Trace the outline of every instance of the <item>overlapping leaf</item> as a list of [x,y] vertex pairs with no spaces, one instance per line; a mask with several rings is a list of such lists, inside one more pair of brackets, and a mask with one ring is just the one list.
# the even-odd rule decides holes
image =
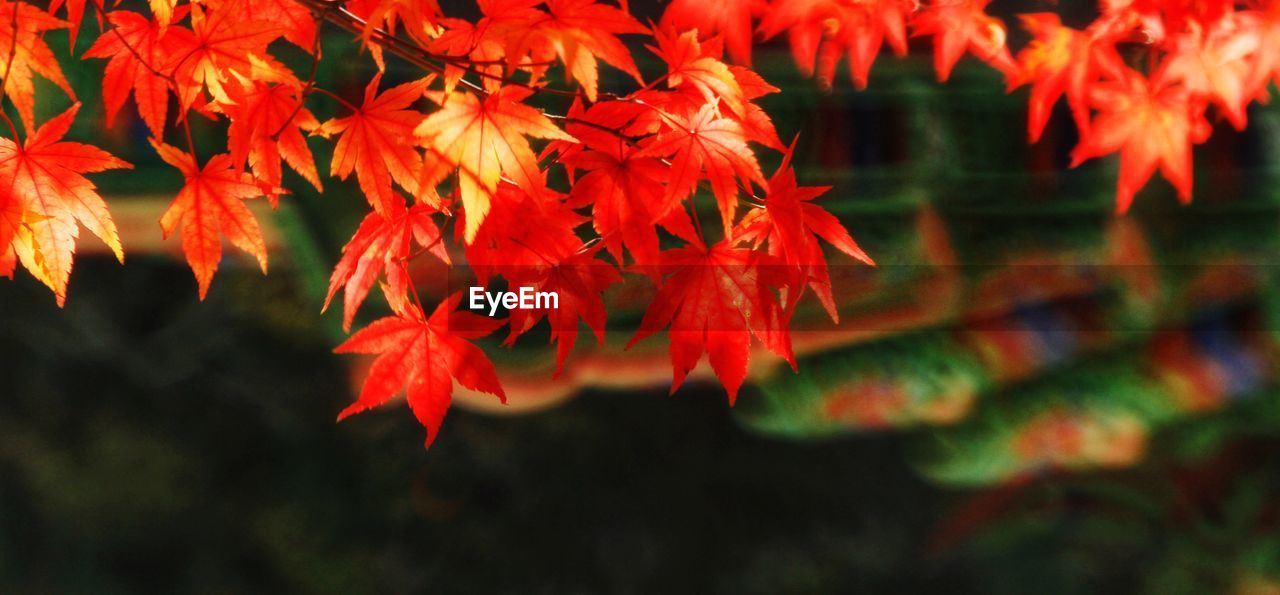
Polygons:
[[1203,118],[1203,106],[1197,106],[1185,87],[1161,81],[1152,83],[1140,75],[1132,72],[1123,82],[1100,84],[1093,89],[1092,103],[1102,111],[1073,153],[1073,164],[1078,164],[1086,159],[1116,152],[1120,152],[1120,170],[1117,191],[1117,210],[1123,212],[1131,205],[1134,195],[1158,169],[1175,187],[1181,200],[1190,201],[1192,186],[1192,145],[1204,141],[1210,132],[1209,123]]
[[[0,137],[0,186],[9,192],[0,208],[4,215],[0,225],[0,239],[7,235],[13,242],[13,247],[24,267],[54,291],[59,305],[65,302],[67,285],[81,225],[104,241],[122,263],[123,251],[118,233],[105,203],[93,184],[81,175],[111,169],[128,168],[132,166],[94,146],[63,141],[79,108],[78,104],[42,125],[21,144]],[[14,216],[20,209],[22,217]],[[4,253],[10,244],[5,242]]]
[[254,257],[265,274],[267,268],[267,249],[259,224],[243,201],[263,196],[263,190],[248,174],[234,167],[232,158],[226,154],[215,155],[201,168],[193,156],[171,146],[151,141],[161,158],[181,172],[185,178],[185,185],[163,215],[160,222],[165,238],[179,232],[184,254],[197,279],[201,300],[205,297],[221,260],[223,239]]
[[752,336],[758,338],[766,347],[794,364],[787,319],[772,290],[777,281],[766,278],[777,272],[761,265],[765,255],[745,248],[735,248],[728,242],[721,242],[709,248],[694,246],[667,251],[662,256],[663,281],[629,346],[667,327],[673,370],[673,392],[706,353],[713,370],[725,388],[732,404],[747,374]]
[[12,100],[28,133],[34,128],[35,89],[33,75],[38,74],[56,85],[74,100],[75,95],[53,53],[43,39],[45,32],[68,28],[69,23],[25,2],[7,2],[0,2],[0,66],[5,94]]
[[[521,103],[532,92],[526,89],[509,87],[480,99],[469,93],[455,93],[440,99],[441,108],[419,124],[414,133],[438,160],[429,160],[427,166],[440,173],[456,168],[460,198],[466,214],[465,242],[470,243],[487,215],[500,178],[505,175],[526,192],[537,193],[542,191],[541,170],[527,137],[573,141],[573,137],[555,125],[542,112]],[[438,180],[442,175],[428,174],[427,179]]]
[[462,297],[460,292],[443,301],[430,316],[425,318],[420,310],[415,309],[401,316],[384,318],[357,332],[336,349],[337,353],[373,354],[378,356],[371,366],[358,399],[339,414],[339,420],[383,404],[400,392],[406,393],[409,407],[428,432],[426,446],[434,441],[452,400],[454,381],[469,389],[496,395],[505,403],[506,398],[491,363],[481,350],[469,341],[490,334],[506,322],[455,310]]
[[196,43],[189,29],[179,26],[161,27],[158,22],[134,12],[119,10],[107,14],[109,30],[103,33],[87,51],[85,57],[110,59],[105,69],[102,87],[107,124],[111,125],[130,95],[134,97],[139,114],[154,135],[163,135],[168,113],[169,94],[172,88],[172,77],[167,74],[181,57],[179,52],[188,52]]
[[365,197],[380,214],[389,215],[399,199],[393,188],[393,181],[414,196],[418,193],[418,178],[422,169],[422,157],[413,145],[413,130],[425,119],[422,113],[408,108],[420,99],[429,81],[425,79],[399,85],[380,94],[376,93],[382,77],[380,73],[374,76],[366,88],[363,102],[358,111],[346,116],[329,120],[316,130],[317,134],[328,136],[341,134],[334,147],[330,174],[345,180],[354,170]]
[[319,123],[309,110],[302,106],[302,98],[296,88],[285,84],[270,84],[258,81],[243,84],[227,85],[230,103],[220,105],[220,109],[229,119],[227,146],[236,168],[243,168],[247,161],[254,176],[263,186],[274,203],[278,194],[273,189],[281,187],[282,182],[281,160],[285,162],[318,190],[323,189],[311,152],[302,133],[312,131],[319,127]]
[[407,267],[415,243],[421,249],[432,254],[447,264],[450,260],[439,231],[431,217],[433,210],[421,204],[406,208],[402,201],[394,206],[387,215],[376,212],[368,214],[343,250],[343,254],[332,274],[324,306],[326,310],[340,288],[344,289],[343,326],[349,328],[357,310],[380,275],[384,277],[383,292],[395,311],[403,311],[407,303],[410,280]]
[[639,155],[671,157],[670,176],[667,183],[667,198],[683,199],[693,192],[700,179],[707,179],[716,198],[727,235],[734,221],[740,186],[749,187],[752,182],[766,184],[754,154],[748,146],[742,126],[734,120],[720,116],[712,106],[706,105],[690,119],[670,115],[674,130],[658,135]]
[[[839,322],[825,255],[818,240],[820,238],[843,253],[865,264],[874,265],[872,259],[861,249],[836,217],[812,201],[826,193],[830,187],[800,187],[790,166],[790,152],[770,180],[763,208],[752,209],[740,224],[741,233],[736,237],[757,244],[768,241],[770,253],[794,269],[799,278],[793,285],[802,286],[807,283],[814,291],[833,320]],[[792,301],[788,306],[793,307],[798,296],[788,296]]]

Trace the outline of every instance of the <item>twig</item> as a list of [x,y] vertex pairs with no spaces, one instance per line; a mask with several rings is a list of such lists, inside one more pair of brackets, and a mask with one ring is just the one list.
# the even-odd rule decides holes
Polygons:
[[312,50],[312,59],[307,80],[298,97],[298,103],[281,125],[270,137],[273,142],[278,141],[281,134],[288,128],[290,124],[302,109],[306,99],[310,94],[314,86],[322,51],[319,25],[322,17],[316,16],[317,25]]
[[312,92],[321,94],[331,98],[338,102],[353,112],[357,112],[362,109],[339,95],[318,86],[313,86],[311,89]]

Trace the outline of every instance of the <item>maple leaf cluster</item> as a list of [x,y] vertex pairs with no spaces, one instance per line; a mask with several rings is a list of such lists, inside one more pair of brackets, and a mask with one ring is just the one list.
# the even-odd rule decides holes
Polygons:
[[[455,383],[505,399],[493,366],[473,341],[507,326],[509,344],[546,320],[561,371],[584,325],[602,342],[607,320],[604,293],[615,284],[648,280],[657,287],[632,343],[664,331],[669,339],[674,389],[705,355],[733,401],[745,378],[753,342],[795,365],[788,328],[795,305],[809,293],[836,319],[825,255],[832,249],[871,264],[840,222],[817,202],[827,189],[799,185],[790,154],[758,100],[777,91],[749,67],[752,40],[786,34],[799,66],[828,84],[844,55],[860,88],[882,46],[906,54],[910,37],[931,37],[938,79],[946,80],[961,57],[970,53],[1003,73],[1012,87],[1030,85],[1031,139],[1038,139],[1053,106],[1064,97],[1082,134],[1075,161],[1120,152],[1119,204],[1122,211],[1157,169],[1190,199],[1192,145],[1207,138],[1210,105],[1238,127],[1280,69],[1280,3],[1201,0],[1105,0],[1099,18],[1083,31],[1066,27],[1051,13],[1021,17],[1034,40],[1015,57],[1006,45],[1006,24],[986,13],[988,0],[674,0],[656,25],[641,23],[621,3],[593,0],[478,0],[468,19],[448,14],[435,0],[156,0],[106,4],[103,0],[52,0],[47,7],[0,0],[0,100],[9,99],[17,118],[0,109],[9,134],[0,144],[0,274],[10,275],[20,264],[64,302],[81,227],[89,230],[123,260],[120,238],[103,199],[85,175],[131,165],[93,146],[64,140],[80,106],[44,36],[68,29],[73,47],[85,21],[99,25],[84,58],[103,61],[102,99],[108,126],[130,103],[145,125],[157,154],[186,180],[159,222],[163,235],[178,237],[202,298],[208,293],[228,242],[268,270],[266,243],[248,201],[265,200],[274,208],[286,194],[286,169],[320,192],[325,182],[310,143],[332,142],[328,176],[354,182],[369,209],[333,270],[325,307],[341,292],[347,329],[376,285],[393,313],[355,332],[337,351],[376,355],[359,398],[342,416],[382,404],[402,392],[432,441],[449,406]],[[459,310],[461,294],[449,295],[433,307],[423,304],[409,263],[424,255],[450,266],[465,262],[480,281],[558,294],[558,308],[514,310],[503,320]],[[366,51],[372,74],[361,97],[348,97],[317,84],[324,28],[342,30]],[[36,125],[36,74],[68,98],[69,109]],[[194,119],[226,135],[225,151],[198,156],[191,131]],[[416,68],[420,78],[389,81],[388,59]],[[643,73],[632,53],[643,47],[662,68]],[[769,151],[782,162],[767,178],[759,158]],[[311,63],[296,69],[281,59],[285,50]],[[338,115],[323,122],[313,111],[319,104]]]
[[[0,272],[10,273],[19,262],[64,301],[79,230],[86,227],[123,259],[120,241],[103,200],[83,174],[130,166],[92,146],[63,141],[79,106],[35,127],[36,73],[75,100],[43,33],[68,28],[74,37],[87,19],[100,27],[84,58],[104,60],[102,97],[107,125],[132,103],[160,159],[180,172],[185,181],[159,222],[164,236],[178,236],[202,298],[210,291],[227,243],[250,255],[265,273],[269,260],[261,228],[247,202],[266,199],[273,208],[287,194],[285,169],[320,191],[326,181],[308,143],[328,139],[334,148],[327,175],[356,184],[369,209],[333,270],[325,309],[341,292],[344,328],[351,325],[376,284],[392,313],[353,333],[336,351],[376,355],[358,399],[341,417],[383,404],[402,392],[433,441],[458,385],[506,399],[492,364],[474,341],[507,326],[509,344],[547,319],[560,373],[584,325],[602,342],[606,328],[605,290],[627,278],[656,284],[656,294],[632,342],[667,331],[676,388],[705,354],[733,400],[745,379],[753,340],[795,365],[787,323],[795,304],[811,290],[836,317],[822,243],[871,263],[837,219],[815,202],[827,189],[798,186],[787,148],[755,100],[778,91],[749,68],[724,62],[722,40],[701,38],[696,31],[642,24],[622,7],[595,0],[481,0],[477,19],[452,18],[431,0],[159,0],[111,7],[98,0],[53,1],[47,11],[22,2],[0,2],[0,64],[5,64],[3,90],[18,114],[0,145],[0,176],[10,178],[0,202]],[[557,293],[558,308],[513,311],[503,320],[461,310],[457,292],[430,308],[421,301],[410,263],[420,257],[469,266],[480,282]],[[361,97],[345,97],[316,83],[324,26],[345,30],[370,58],[372,75]],[[224,152],[197,155],[192,122],[226,132]],[[421,78],[389,82],[385,63],[395,58],[419,69]],[[310,57],[309,68],[291,68],[279,57],[289,44]],[[631,52],[643,46],[663,69],[642,74]],[[782,156],[782,165],[767,178],[758,156],[765,149]],[[557,98],[567,111],[550,114],[535,98]],[[320,103],[338,114],[324,122],[312,111]]]
[[1117,211],[1128,211],[1135,195],[1157,171],[1174,186],[1181,201],[1190,202],[1192,191],[1192,146],[1206,141],[1212,132],[1206,113],[1211,107],[1237,130],[1245,128],[1249,103],[1266,100],[1268,83],[1280,76],[1280,3],[1264,0],[1101,0],[1099,17],[1082,30],[1066,26],[1055,13],[1019,14],[1020,23],[1033,38],[1015,57],[1006,44],[1007,24],[986,12],[990,0],[731,0],[709,3],[698,0],[674,0],[662,19],[667,26],[696,28],[702,35],[723,36],[734,61],[750,65],[752,40],[787,36],[797,66],[829,87],[839,64],[846,56],[855,87],[865,88],[873,62],[886,44],[896,55],[906,55],[910,38],[931,38],[938,81],[946,81],[959,60],[968,53],[1001,72],[1011,89],[1029,85],[1029,139],[1038,142],[1055,104],[1065,98],[1082,139],[1073,152],[1073,166],[1092,158],[1119,153]]

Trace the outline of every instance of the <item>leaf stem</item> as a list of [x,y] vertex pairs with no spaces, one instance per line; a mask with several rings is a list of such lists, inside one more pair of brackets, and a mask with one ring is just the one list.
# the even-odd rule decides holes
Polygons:
[[294,119],[303,108],[306,99],[311,93],[314,87],[322,52],[321,41],[321,35],[319,31],[319,26],[322,19],[318,14],[315,18],[317,25],[311,53],[312,57],[308,78],[298,97],[298,102],[292,111],[277,130],[270,135],[273,142],[278,141],[281,134],[287,129]]
[[339,95],[318,86],[312,86],[311,91],[317,93],[324,95],[338,102],[353,112],[358,112],[362,109]]

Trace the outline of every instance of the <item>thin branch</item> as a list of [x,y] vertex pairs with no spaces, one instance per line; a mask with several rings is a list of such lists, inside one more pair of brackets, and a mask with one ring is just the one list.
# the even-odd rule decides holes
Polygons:
[[196,152],[190,125],[190,118],[184,117],[182,119],[183,129],[189,152],[192,157],[192,159],[198,161],[196,158]]
[[311,65],[306,83],[299,93],[297,105],[281,125],[270,137],[273,142],[278,140],[281,134],[287,129],[294,119],[303,108],[306,99],[310,94],[314,87],[322,52],[321,41],[322,36],[319,30],[321,18],[317,17],[315,37],[313,41]]
[[[440,75],[446,71],[444,65],[435,63],[423,55],[423,50],[407,43],[379,28],[369,28],[365,21],[341,7],[341,0],[298,0],[317,16],[361,38],[366,35],[366,30],[371,31],[370,36],[375,38],[379,46],[415,65]],[[486,94],[483,88],[470,81],[462,80],[463,84],[477,93]]]
[[[405,40],[381,28],[372,26],[365,20],[342,7],[342,0],[298,0],[315,14],[322,15],[327,21],[363,38],[367,36],[373,38],[379,46],[404,59],[431,72],[443,74],[448,67],[458,68],[468,74],[484,79],[496,81],[505,85],[521,87],[536,92],[565,97],[576,98],[582,95],[581,90],[570,91],[550,88],[513,79],[507,76],[494,74],[478,67],[489,66],[502,66],[509,63],[505,60],[475,60],[470,57],[436,53],[428,50],[413,42]],[[483,96],[489,93],[484,87],[464,78],[459,81],[470,90]],[[552,66],[555,61],[521,63],[520,67]],[[601,94],[602,97],[617,98],[611,94]]]
[[331,98],[338,102],[353,112],[357,112],[362,109],[339,95],[318,86],[313,85],[311,89],[312,92],[321,94]]
[[425,319],[426,315],[422,301],[417,290],[416,285],[406,263],[399,263],[399,266],[403,269],[407,282],[406,284],[410,291],[413,301],[418,309],[419,315]]

